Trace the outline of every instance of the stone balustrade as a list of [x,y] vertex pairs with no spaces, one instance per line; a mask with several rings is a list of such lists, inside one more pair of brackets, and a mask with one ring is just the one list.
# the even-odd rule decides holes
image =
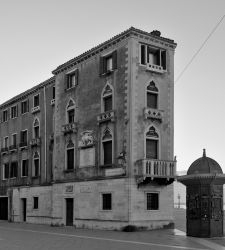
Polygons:
[[77,133],[77,123],[73,122],[75,123],[69,123],[62,126],[62,131],[64,134],[71,133]]
[[112,110],[110,111],[109,111],[102,113],[97,116],[97,120],[99,124],[100,123],[111,120],[112,121],[116,120],[115,119],[115,112],[116,111]]
[[30,145],[33,146],[40,146],[41,142],[41,140],[38,136],[38,138],[34,138],[30,141]]
[[159,120],[157,121],[162,122],[163,118],[163,111],[161,110],[150,108],[146,107],[145,109],[144,107],[144,113],[145,119]]

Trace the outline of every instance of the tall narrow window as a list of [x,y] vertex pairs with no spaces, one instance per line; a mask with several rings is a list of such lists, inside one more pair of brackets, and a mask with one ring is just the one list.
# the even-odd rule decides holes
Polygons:
[[21,102],[21,114],[27,113],[29,110],[29,100],[28,99],[26,100]]
[[39,93],[37,96],[36,94],[33,98],[33,107],[35,107],[39,106]]
[[158,150],[159,144],[158,146],[159,136],[154,127],[152,126],[151,126],[146,134],[146,158],[154,159],[158,159]]
[[10,178],[16,178],[18,175],[18,162],[14,161],[15,162],[11,162],[10,174]]
[[106,193],[102,194],[102,210],[112,210],[112,194],[110,193]]
[[9,163],[5,163],[4,165],[3,163],[3,179],[8,179],[9,177]]
[[154,82],[152,80],[147,87],[147,107],[150,108],[157,109],[158,107],[158,88],[156,87]]
[[39,197],[33,197],[33,209],[38,209],[39,205]]
[[3,122],[6,122],[8,119],[8,110],[4,110],[3,113]]
[[28,137],[27,134],[27,130],[23,130],[22,132],[21,130],[21,135],[20,142],[21,146],[27,146]]
[[111,130],[110,132],[109,128],[106,128],[103,135],[102,140],[103,159],[103,163],[104,165],[108,165],[113,163],[113,143],[112,139],[113,141]]
[[13,106],[12,108],[11,106],[11,118],[13,119],[17,117],[18,115],[18,110],[17,106]]
[[53,86],[52,91],[52,99],[55,99],[55,86]]
[[9,141],[8,143],[9,139],[8,136],[6,137],[4,137],[4,141],[2,142],[4,142],[3,146],[4,148],[8,148],[9,146]]
[[67,123],[74,123],[75,121],[75,103],[71,100],[70,100],[67,106]]
[[102,112],[104,112],[111,111],[113,108],[113,94],[112,85],[111,87],[108,83],[104,88],[102,94]]
[[117,51],[113,51],[113,52],[107,55],[100,57],[100,75],[112,72],[114,70],[117,68]]
[[69,170],[73,170],[74,168],[75,159],[73,158],[75,158],[74,155],[74,145],[72,141],[70,139],[70,141],[67,146],[66,151],[66,169]]
[[12,146],[16,146],[17,144],[17,134],[13,134],[12,136],[12,140],[11,144]]
[[32,176],[34,177],[38,177],[40,174],[40,160],[39,153],[37,152],[35,152],[33,159],[33,167]]
[[66,85],[66,89],[70,89],[74,87],[78,84],[78,69],[77,69],[69,73],[67,73],[66,77],[67,75],[66,81],[67,79]]
[[21,176],[24,177],[28,176],[28,160],[27,159],[23,159],[21,165]]
[[40,136],[40,132],[39,121],[37,118],[34,120],[33,127],[33,137],[35,138],[39,138]]

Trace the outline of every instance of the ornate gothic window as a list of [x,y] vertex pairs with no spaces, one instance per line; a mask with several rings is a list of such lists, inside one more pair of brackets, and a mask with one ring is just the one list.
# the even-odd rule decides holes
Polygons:
[[154,126],[151,126],[148,131],[147,131],[145,136],[146,138],[146,158],[153,159],[158,159],[159,153],[159,136]]
[[111,130],[107,127],[104,131],[102,138],[102,161],[104,165],[108,165],[113,163],[113,136]]
[[147,107],[150,108],[158,109],[158,89],[155,85],[154,81],[151,81],[147,87]]
[[38,152],[36,151],[33,156],[33,162],[32,175],[33,177],[37,177],[40,176],[40,157]]
[[102,112],[105,112],[113,110],[113,87],[108,83],[107,83],[103,90],[102,95],[102,102],[101,100],[102,106]]
[[75,152],[74,147],[74,142],[73,144],[72,140],[70,140],[67,145],[66,150],[66,169],[69,170],[73,170],[74,168],[75,161],[74,152]]
[[75,103],[71,98],[69,102],[68,103],[67,108],[66,112],[67,110],[67,123],[74,123],[75,119]]
[[39,138],[40,136],[40,129],[38,117],[37,119],[36,117],[33,123],[33,138]]

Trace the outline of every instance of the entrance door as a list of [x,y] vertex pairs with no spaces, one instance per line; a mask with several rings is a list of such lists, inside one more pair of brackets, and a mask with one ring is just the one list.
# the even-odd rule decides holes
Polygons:
[[73,224],[73,198],[67,198],[66,201],[66,225],[68,226],[72,226]]
[[0,200],[0,220],[8,220],[8,197],[1,197]]
[[21,200],[22,206],[22,221],[24,221],[25,223],[26,219],[26,213],[27,203],[27,199],[26,198],[22,198]]

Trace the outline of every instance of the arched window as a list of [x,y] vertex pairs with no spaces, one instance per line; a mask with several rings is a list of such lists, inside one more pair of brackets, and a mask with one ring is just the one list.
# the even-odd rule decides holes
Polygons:
[[70,140],[67,145],[66,150],[66,168],[67,170],[71,170],[74,169],[75,158],[74,155],[75,150],[74,149],[74,142],[73,144],[72,140]]
[[149,108],[158,109],[158,88],[156,86],[154,81],[151,81],[147,87],[147,107]]
[[113,87],[108,83],[107,83],[102,92],[102,112],[105,112],[113,110]]
[[38,117],[37,119],[36,117],[33,123],[33,138],[39,138],[40,136],[40,129]]
[[104,165],[112,164],[113,162],[113,138],[111,130],[107,127],[104,131],[102,138],[102,160]]
[[36,151],[33,156],[33,161],[32,176],[34,177],[38,177],[40,174],[40,157],[38,152]]
[[72,99],[68,102],[67,109],[67,123],[74,123],[75,119],[75,103]]
[[148,131],[147,131],[145,136],[146,140],[146,158],[153,159],[158,159],[159,153],[159,136],[154,126],[151,126]]

